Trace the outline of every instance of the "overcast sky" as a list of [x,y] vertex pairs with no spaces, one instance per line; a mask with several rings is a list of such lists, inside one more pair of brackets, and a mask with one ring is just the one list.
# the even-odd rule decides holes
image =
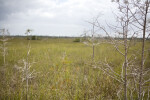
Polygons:
[[105,24],[105,21],[109,22],[113,22],[114,21],[112,11],[115,7],[114,3],[111,2],[111,0],[0,0],[0,28],[7,28],[12,35],[24,35],[25,32],[28,28],[33,30],[33,34],[41,35],[58,36],[78,36],[82,34],[84,30],[90,28],[90,24],[89,24],[85,21],[90,21],[91,19],[99,14],[101,14],[100,20],[101,24]]

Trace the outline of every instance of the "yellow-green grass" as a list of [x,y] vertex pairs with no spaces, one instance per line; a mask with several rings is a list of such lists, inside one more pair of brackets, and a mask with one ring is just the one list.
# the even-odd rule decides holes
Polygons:
[[[51,38],[47,39],[35,40],[30,40],[31,50],[29,58],[32,64],[31,71],[33,70],[37,73],[35,77],[29,81],[29,99],[32,100],[87,100],[91,99],[96,100],[101,100],[103,97],[105,100],[112,99],[117,99],[117,91],[119,83],[114,80],[102,72],[101,70],[93,68],[92,47],[86,45],[80,42],[73,42],[73,39],[67,38]],[[17,66],[23,67],[23,63],[20,62],[27,57],[27,52],[28,50],[27,45],[29,41],[24,38],[14,38],[7,43],[8,50],[6,58],[6,67],[3,66],[3,58],[1,53],[0,58],[0,67],[1,71],[0,73],[1,77],[0,82],[0,99],[5,100],[9,99],[12,100],[16,100],[25,99],[25,91],[24,87],[26,86],[25,82],[22,82],[21,77],[21,73],[14,67]],[[123,63],[124,57],[117,52],[114,47],[110,44],[101,44],[95,47],[95,62],[103,62],[106,58],[116,72],[120,73],[121,67]],[[132,46],[129,52],[129,57],[134,53],[136,53],[139,49],[141,52],[141,42],[137,42],[136,44]],[[146,67],[149,67],[149,58],[146,61]],[[148,49],[150,44],[148,41],[146,44],[146,49]],[[140,61],[140,52],[137,59]],[[148,57],[150,56],[148,52]],[[123,47],[122,50],[123,53]]]

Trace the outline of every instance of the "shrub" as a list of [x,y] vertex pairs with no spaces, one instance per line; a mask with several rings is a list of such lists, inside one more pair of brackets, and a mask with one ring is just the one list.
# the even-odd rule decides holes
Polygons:
[[31,39],[33,40],[37,40],[37,36],[32,36]]
[[76,38],[76,40],[75,38],[73,42],[80,42],[80,38]]
[[36,36],[30,36],[26,38],[28,39],[26,40],[39,40],[40,38]]

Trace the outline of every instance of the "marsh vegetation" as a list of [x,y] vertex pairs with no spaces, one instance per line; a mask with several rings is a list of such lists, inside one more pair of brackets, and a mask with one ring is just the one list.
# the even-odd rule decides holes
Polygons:
[[[34,77],[30,78],[29,81],[28,99],[31,100],[79,100],[87,99],[85,100],[93,99],[97,100],[98,99],[102,99],[106,100],[111,99],[118,99],[118,91],[122,87],[119,87],[120,83],[114,79],[109,76],[104,72],[98,68],[94,67],[94,65],[99,66],[103,66],[95,63],[93,66],[92,54],[92,50],[91,46],[87,46],[81,42],[74,42],[73,43],[74,39],[68,38],[51,38],[47,39],[35,40],[30,40],[30,45],[31,45],[29,58],[29,62],[32,63],[31,66],[30,71],[34,71],[35,74]],[[16,100],[25,99],[26,97],[25,93],[26,85],[25,81],[22,80],[22,73],[18,67],[24,67],[23,59],[26,59],[28,50],[27,46],[29,41],[25,38],[14,38],[9,41],[8,50],[8,54],[6,57],[6,64],[4,68],[3,63],[3,57],[1,53],[0,58],[0,89],[0,99],[3,100],[13,99]],[[116,72],[120,73],[122,65],[124,59],[121,56],[111,44],[106,43],[95,47],[95,62],[103,61],[104,62],[107,57],[107,62],[111,65]],[[129,52],[129,55],[138,51],[141,52],[140,48],[142,42],[138,40],[136,44],[131,49]],[[149,63],[150,58],[149,57],[150,51],[147,51],[148,56],[145,62],[145,67],[149,68],[150,62]],[[140,64],[140,54],[137,58],[136,64]],[[146,40],[146,48],[149,48],[150,42]],[[136,99],[137,97],[136,93],[134,93],[132,98]],[[119,94],[123,99],[123,92]],[[145,94],[146,97],[149,94]]]

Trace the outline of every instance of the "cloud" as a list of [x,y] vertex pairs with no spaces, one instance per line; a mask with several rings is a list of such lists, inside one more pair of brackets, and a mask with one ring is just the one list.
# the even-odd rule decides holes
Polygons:
[[114,20],[109,16],[112,16],[111,9],[116,9],[110,1],[112,0],[1,0],[0,3],[0,14],[1,12],[0,20],[0,24],[4,27],[9,28],[11,33],[14,34],[24,34],[25,29],[28,28],[33,28],[34,32],[34,34],[43,35],[60,35],[75,36],[83,33],[84,28],[88,28],[88,23],[85,22],[85,20],[89,20],[93,17],[97,16],[100,13],[104,14],[101,17],[102,22],[103,24],[105,19],[106,21],[106,18],[111,21]]

